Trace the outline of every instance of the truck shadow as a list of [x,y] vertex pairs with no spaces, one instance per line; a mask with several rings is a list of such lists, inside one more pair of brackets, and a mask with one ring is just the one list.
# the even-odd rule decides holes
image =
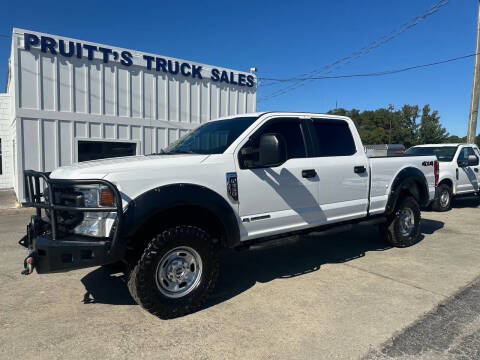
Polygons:
[[86,290],[82,302],[85,304],[91,304],[98,303],[116,305],[136,305],[136,301],[132,298],[126,285],[125,278],[122,274],[111,268],[100,267],[85,275],[81,280]]
[[[480,200],[478,196],[471,196],[465,195],[467,196],[459,196],[455,197],[452,199],[451,210],[465,208],[476,208],[480,207]],[[425,212],[425,213],[436,212],[430,207],[427,209],[422,209],[422,213]]]
[[[222,254],[220,278],[214,291],[203,308],[205,309],[228,300],[252,288],[257,282],[266,283],[276,279],[286,279],[318,271],[322,265],[333,263],[344,263],[359,258],[364,257],[366,253],[374,251],[384,251],[391,248],[381,238],[375,226],[358,225],[348,232],[316,233],[299,237],[288,238],[275,241],[256,246],[249,250],[240,252],[229,250]],[[82,301],[86,304],[101,303],[115,305],[136,305],[126,286],[124,276],[114,270],[100,267],[87,274],[81,280],[86,290]],[[421,226],[422,238],[424,234],[431,234],[443,227],[443,222],[423,218]]]
[[476,208],[480,206],[480,202],[478,196],[461,196],[457,197],[452,198],[452,207],[453,209],[458,208]]
[[[320,270],[322,265],[337,263],[343,263],[363,257],[369,252],[384,251],[391,248],[380,236],[376,227],[368,225],[357,225],[350,232],[328,233],[319,233],[293,238],[282,239],[274,243],[269,243],[244,252],[229,252],[222,257],[221,274],[216,288],[206,304],[205,308],[218,304],[236,296],[254,286],[257,282],[266,283],[276,279],[287,279]],[[444,226],[443,222],[422,218],[420,242],[424,238],[424,234],[432,234]]]

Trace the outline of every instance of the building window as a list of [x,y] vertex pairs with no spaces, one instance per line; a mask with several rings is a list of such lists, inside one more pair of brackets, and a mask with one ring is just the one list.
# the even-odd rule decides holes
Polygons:
[[2,139],[0,139],[0,175],[4,174],[3,173],[3,169],[2,154]]
[[118,157],[136,155],[136,143],[118,142],[87,141],[78,141],[78,162],[93,160]]

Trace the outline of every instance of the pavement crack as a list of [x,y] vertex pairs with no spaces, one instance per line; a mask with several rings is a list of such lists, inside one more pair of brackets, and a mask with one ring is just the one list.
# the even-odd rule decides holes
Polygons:
[[343,265],[348,266],[355,269],[374,275],[405,285],[408,286],[436,295],[446,299],[448,296],[444,294],[439,293],[422,287],[411,283],[393,278],[373,271],[369,270],[350,264],[346,263],[343,263]]

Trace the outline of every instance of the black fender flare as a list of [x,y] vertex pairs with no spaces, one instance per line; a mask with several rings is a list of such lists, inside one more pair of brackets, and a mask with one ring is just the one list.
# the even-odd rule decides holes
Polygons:
[[422,171],[417,168],[411,167],[406,167],[399,172],[393,182],[390,191],[385,210],[386,214],[391,214],[394,210],[401,193],[405,190],[409,191],[416,200],[417,200],[421,207],[426,207],[429,203],[429,194],[428,183]]
[[159,214],[175,207],[190,206],[202,207],[215,215],[221,223],[225,240],[223,245],[227,247],[234,247],[240,243],[240,232],[237,217],[231,205],[220,195],[214,191],[203,186],[193,184],[181,183],[177,183],[158,187],[148,191],[139,196],[130,202],[126,210],[123,214],[123,222],[121,234],[121,238],[127,239],[133,235],[149,221]]

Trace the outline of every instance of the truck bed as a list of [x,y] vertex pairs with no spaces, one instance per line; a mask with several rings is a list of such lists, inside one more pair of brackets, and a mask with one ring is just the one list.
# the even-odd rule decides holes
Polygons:
[[433,162],[436,160],[436,156],[386,156],[384,157],[375,157],[369,158],[370,169],[371,173],[370,200],[370,205],[369,214],[374,215],[384,212],[393,181],[401,171],[414,171],[415,168],[420,169],[427,180],[430,199],[433,199],[435,194],[435,179]]

